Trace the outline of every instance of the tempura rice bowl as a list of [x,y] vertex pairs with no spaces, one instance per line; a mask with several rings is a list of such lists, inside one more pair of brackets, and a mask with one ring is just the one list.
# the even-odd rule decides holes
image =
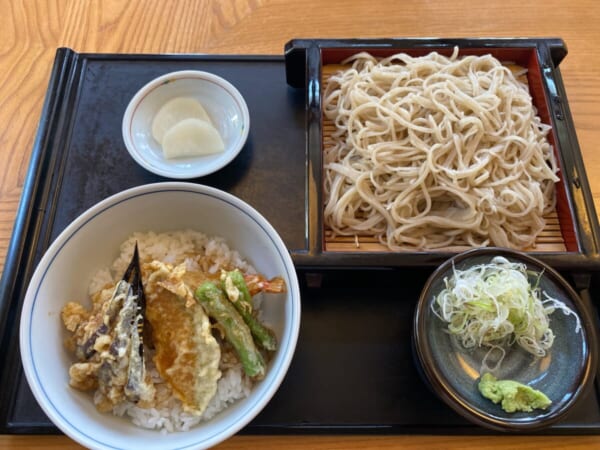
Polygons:
[[[142,186],[119,193],[95,205],[79,217],[57,237],[40,262],[33,276],[25,298],[21,320],[20,337],[22,360],[28,382],[35,397],[46,414],[61,431],[88,448],[204,448],[212,446],[236,433],[255,417],[270,400],[285,376],[294,352],[299,330],[300,314],[299,288],[294,267],[285,245],[275,231],[261,215],[241,200],[216,189],[189,183],[169,182]],[[70,388],[68,369],[74,358],[63,346],[67,333],[60,318],[60,311],[67,301],[85,299],[90,282],[100,268],[110,266],[120,252],[119,245],[135,232],[161,232],[186,229],[199,231],[209,236],[224,238],[230,249],[235,250],[259,272],[268,277],[282,276],[287,284],[287,293],[264,298],[261,308],[262,317],[271,327],[277,336],[279,346],[268,366],[265,378],[254,385],[248,397],[238,401],[212,418],[193,427],[189,431],[175,432],[163,436],[160,432],[137,427],[128,419],[97,411],[90,394]]]

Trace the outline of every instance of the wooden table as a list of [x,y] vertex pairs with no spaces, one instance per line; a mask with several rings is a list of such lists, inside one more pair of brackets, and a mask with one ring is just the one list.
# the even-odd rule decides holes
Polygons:
[[[203,1],[189,0],[0,0],[0,171],[0,271],[3,265],[38,123],[56,47],[66,46],[80,52],[161,53],[281,54],[285,42],[294,37],[516,37],[562,37],[566,42],[570,53],[560,66],[567,92],[596,207],[600,204],[600,154],[597,150],[600,133],[600,4],[595,0],[491,0],[484,2],[461,0],[409,0],[395,2],[383,0],[356,1],[352,0],[326,1],[242,0]],[[220,448],[280,448],[301,449],[396,448],[493,449],[515,446],[522,449],[555,448],[600,448],[600,436],[548,437],[452,437],[424,436],[279,436],[259,437],[237,436],[222,444]],[[80,447],[64,436],[0,436],[0,448],[71,449]]]

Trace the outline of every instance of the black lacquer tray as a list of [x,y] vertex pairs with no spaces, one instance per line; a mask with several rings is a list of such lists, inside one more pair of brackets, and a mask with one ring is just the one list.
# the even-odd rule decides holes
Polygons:
[[[299,342],[290,370],[277,394],[258,417],[245,428],[243,433],[445,433],[484,434],[492,432],[466,422],[431,393],[419,374],[411,349],[412,315],[420,290],[436,264],[449,255],[441,253],[355,255],[323,252],[320,206],[320,140],[318,95],[321,54],[324,47],[352,48],[366,44],[362,41],[291,40],[282,56],[144,55],[80,54],[66,48],[58,50],[0,287],[0,433],[32,434],[58,432],[40,409],[28,388],[20,363],[18,343],[19,315],[27,284],[39,260],[54,238],[81,212],[107,196],[133,186],[165,180],[142,169],[129,157],[121,137],[121,118],[130,99],[147,81],[167,72],[186,69],[205,70],[224,77],[238,88],[247,101],[252,120],[247,145],[232,163],[215,174],[192,181],[227,190],[251,204],[273,224],[291,251],[301,282],[302,318]],[[566,52],[560,40],[530,40],[448,40],[385,40],[368,42],[383,47],[498,45],[524,45],[546,54],[554,87],[561,96],[559,133],[566,149],[562,163],[575,190],[568,189],[566,200],[572,214],[577,243],[576,250],[541,255],[558,268],[595,312],[600,281],[597,247],[598,226],[558,67]],[[592,393],[581,401],[567,419],[544,432],[557,434],[600,433],[600,404],[597,382]]]

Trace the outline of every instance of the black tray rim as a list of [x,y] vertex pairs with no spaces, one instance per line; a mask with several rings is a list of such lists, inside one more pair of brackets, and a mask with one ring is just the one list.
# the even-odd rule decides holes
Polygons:
[[[8,352],[8,346],[16,331],[7,324],[18,325],[19,302],[11,301],[14,297],[24,293],[28,278],[33,273],[36,243],[44,239],[43,229],[45,221],[42,205],[45,200],[39,191],[47,180],[45,171],[57,162],[49,155],[45,154],[50,142],[57,138],[55,130],[58,120],[54,115],[64,100],[62,96],[78,87],[77,80],[68,74],[85,63],[85,59],[106,60],[155,60],[160,61],[203,60],[225,60],[272,61],[285,62],[285,56],[277,55],[144,54],[78,53],[65,47],[57,49],[55,61],[50,77],[40,122],[32,150],[31,160],[17,212],[0,284],[0,368],[0,381],[3,385],[14,376],[15,372],[6,369],[16,368],[16,375],[22,374],[18,352]],[[451,434],[491,434],[489,430],[468,426],[442,427],[434,430],[414,426],[378,426],[355,424],[307,424],[292,426],[255,426],[251,424],[240,433],[247,434],[329,434],[333,433],[348,434],[393,434],[404,433]],[[293,252],[292,257],[299,271],[314,273],[323,270],[382,270],[397,269],[405,264],[395,260],[383,258],[376,268],[373,264],[361,264],[351,258],[347,261],[341,261],[337,258],[327,259],[327,254],[316,262],[309,250]],[[0,390],[0,433],[13,434],[59,434],[58,429],[51,425],[12,423],[8,421],[13,405],[14,393],[9,389]],[[596,261],[571,255],[566,262],[563,254],[549,255],[545,253],[544,259],[550,259],[558,269],[581,270],[588,273],[599,268]],[[600,434],[600,426],[587,426],[572,428],[559,424],[543,432],[547,434]],[[429,268],[437,265],[451,254],[424,254],[418,254],[410,264]],[[584,280],[578,289],[587,289],[590,280]]]

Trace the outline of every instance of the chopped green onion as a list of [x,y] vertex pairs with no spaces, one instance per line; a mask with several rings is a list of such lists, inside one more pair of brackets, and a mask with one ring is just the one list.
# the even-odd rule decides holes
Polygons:
[[[512,262],[503,257],[494,257],[490,263],[476,265],[465,270],[453,269],[453,276],[444,279],[445,288],[434,298],[431,306],[434,313],[446,323],[449,333],[455,335],[464,348],[488,347],[489,351],[484,358],[483,366],[487,367],[486,360],[494,350],[499,350],[500,359],[494,368],[498,368],[505,353],[504,348],[515,343],[534,356],[543,357],[553,344],[554,335],[549,323],[549,315],[557,309],[568,315],[573,315],[576,320],[576,333],[581,327],[579,317],[560,300],[551,297],[539,287],[542,274],[529,272],[525,264]],[[533,287],[529,280],[530,277],[534,278]]]

